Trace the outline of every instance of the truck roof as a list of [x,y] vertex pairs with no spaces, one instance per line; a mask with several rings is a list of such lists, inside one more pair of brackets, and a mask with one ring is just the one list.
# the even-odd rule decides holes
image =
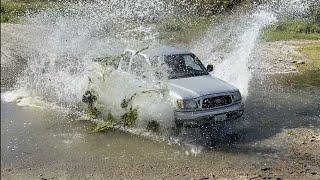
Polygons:
[[148,48],[138,53],[138,54],[145,55],[148,57],[162,56],[166,55],[183,54],[190,54],[191,52],[185,49],[178,48],[174,47],[166,46],[162,46],[160,47],[152,48]]

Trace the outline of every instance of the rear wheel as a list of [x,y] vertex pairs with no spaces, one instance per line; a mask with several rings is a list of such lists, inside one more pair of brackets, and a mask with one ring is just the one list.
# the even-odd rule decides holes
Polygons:
[[147,125],[147,128],[145,128],[149,131],[158,132],[160,131],[160,124],[158,122],[154,121],[149,121]]

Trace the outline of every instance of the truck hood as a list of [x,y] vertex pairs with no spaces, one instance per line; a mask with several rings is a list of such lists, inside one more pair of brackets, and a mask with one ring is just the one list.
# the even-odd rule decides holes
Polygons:
[[234,92],[238,90],[237,88],[231,85],[226,82],[219,79],[210,75],[205,75],[207,76],[200,76],[185,78],[175,79],[171,79],[169,82],[169,88],[171,96],[172,96],[177,99],[187,99],[196,98],[205,95],[217,93],[232,92]]

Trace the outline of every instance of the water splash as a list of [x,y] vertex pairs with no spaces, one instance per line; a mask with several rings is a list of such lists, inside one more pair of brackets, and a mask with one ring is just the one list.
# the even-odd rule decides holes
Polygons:
[[[24,54],[28,59],[28,66],[23,76],[19,80],[16,86],[16,90],[2,94],[4,100],[24,102],[17,105],[25,105],[29,101],[31,106],[37,106],[40,98],[44,101],[70,108],[78,107],[84,93],[88,88],[89,78],[96,70],[93,59],[104,57],[117,57],[127,47],[138,47],[158,44],[157,22],[173,14],[173,9],[171,5],[160,0],[154,0],[146,2],[141,0],[129,1],[112,0],[107,2],[103,1],[88,3],[70,4],[60,10],[50,10],[28,15],[26,19],[26,24],[36,27],[26,41],[29,54]],[[95,90],[99,95],[99,103],[103,105],[101,111],[105,114],[111,113],[118,118],[125,112],[120,105],[123,99],[129,98],[136,93],[139,94],[132,100],[132,106],[138,107],[138,126],[144,127],[146,121],[156,120],[164,126],[173,126],[173,112],[172,103],[165,96],[156,92],[165,89],[165,82],[160,86],[151,81],[142,83],[129,76],[112,71],[104,81],[99,80],[95,82]],[[152,90],[157,93],[142,94],[139,92]],[[38,100],[35,104],[29,100],[33,98]]]
[[213,74],[219,78],[228,82],[239,88],[245,99],[248,95],[249,83],[252,77],[253,71],[250,67],[253,64],[259,63],[259,59],[252,59],[252,54],[254,51],[256,46],[259,42],[261,34],[265,28],[276,23],[279,18],[294,17],[299,17],[307,14],[311,5],[313,5],[315,1],[308,1],[296,0],[292,1],[284,0],[273,0],[255,7],[250,11],[246,13],[236,13],[231,15],[221,22],[217,24],[211,29],[207,33],[202,39],[196,41],[193,46],[193,50],[203,59],[206,64],[215,64],[215,70]]
[[277,21],[274,14],[264,11],[259,11],[247,17],[246,26],[245,30],[242,33],[236,40],[237,42],[232,51],[225,56],[225,60],[217,66],[215,70],[214,75],[238,87],[244,97],[248,97],[248,90],[249,82],[251,78],[252,74],[248,66],[251,56],[250,56],[254,49],[261,32],[263,28]]
[[75,5],[69,5],[63,10],[53,10],[45,11],[27,16],[26,23],[38,27],[38,30],[31,32],[32,39],[28,39],[28,47],[36,52],[28,56],[28,67],[23,78],[20,79],[17,85],[17,89],[25,89],[30,96],[43,96],[45,100],[67,106],[73,106],[78,103],[86,89],[88,84],[88,75],[92,65],[92,59],[100,57],[111,56],[117,54],[121,51],[129,44],[133,46],[139,41],[145,44],[149,44],[156,43],[148,41],[156,41],[153,34],[152,26],[144,27],[144,22],[155,21],[169,14],[170,8],[165,9],[165,4],[161,1],[154,0],[146,3],[140,0],[134,1],[117,1],[116,0],[106,2],[102,1]]
[[[161,38],[157,29],[161,22],[167,18],[179,18],[175,12],[178,7],[161,0],[130,0],[124,1],[113,0],[109,1],[100,1],[88,3],[70,4],[61,10],[50,10],[28,15],[25,23],[34,27],[27,38],[25,47],[29,49],[24,56],[28,61],[28,66],[23,77],[17,83],[16,90],[1,95],[5,101],[12,101],[20,98],[39,97],[45,101],[52,102],[61,106],[70,107],[77,106],[88,87],[88,77],[94,67],[91,59],[119,55],[127,46],[136,47],[159,44]],[[248,96],[249,83],[253,72],[249,67],[251,60],[251,54],[254,50],[263,29],[276,22],[279,17],[301,15],[308,12],[309,4],[301,0],[278,0],[263,4],[246,13],[237,13],[229,16],[224,21],[214,25],[203,37],[192,44],[192,49],[206,64],[215,63],[216,67],[214,75],[238,87],[244,96]],[[123,76],[113,72],[107,79],[96,88],[100,95],[100,100],[106,107],[106,111],[111,112],[118,117],[122,112],[120,105],[123,99],[143,90],[158,90],[165,89],[165,82],[161,86],[148,82],[141,85],[130,76]],[[173,109],[165,97],[161,97],[156,93],[138,96],[133,102],[134,106],[138,106],[141,125],[144,121],[156,119],[164,126],[172,126],[173,114]],[[150,100],[154,102],[150,105]]]

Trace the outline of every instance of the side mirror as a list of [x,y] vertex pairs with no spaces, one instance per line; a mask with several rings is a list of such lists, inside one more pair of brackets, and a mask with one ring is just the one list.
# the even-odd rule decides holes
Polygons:
[[207,70],[208,72],[212,72],[214,68],[213,65],[209,64],[208,66],[207,64]]

